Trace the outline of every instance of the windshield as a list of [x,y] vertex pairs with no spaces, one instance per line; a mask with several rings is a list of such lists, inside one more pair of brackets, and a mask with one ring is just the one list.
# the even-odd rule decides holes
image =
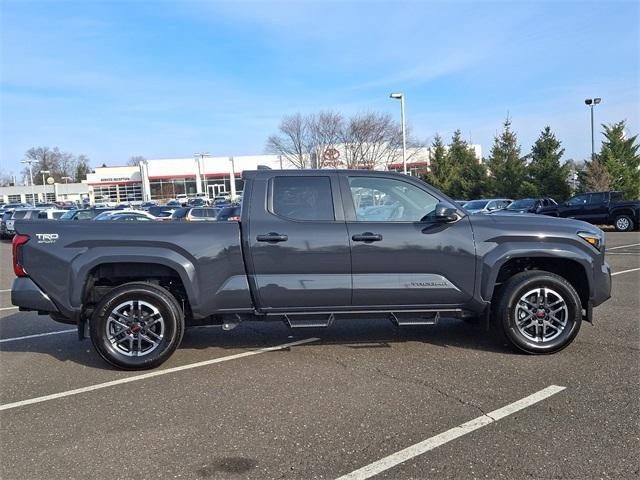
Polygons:
[[510,204],[507,208],[507,210],[516,210],[527,209],[532,208],[535,204],[535,200],[533,199],[521,199],[523,200],[518,200]]
[[464,208],[466,209],[477,210],[482,209],[488,204],[488,200],[473,200],[475,201],[470,201],[464,204]]

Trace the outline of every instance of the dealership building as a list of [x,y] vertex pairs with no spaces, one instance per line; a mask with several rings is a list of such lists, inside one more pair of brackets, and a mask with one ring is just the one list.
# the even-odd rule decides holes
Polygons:
[[[34,193],[37,201],[52,201],[89,199],[91,203],[109,202],[114,203],[155,200],[160,202],[184,196],[191,197],[200,194],[212,198],[223,193],[229,194],[233,197],[243,190],[242,171],[267,167],[272,169],[293,168],[281,155],[217,156],[200,155],[193,157],[144,160],[133,166],[110,166],[98,167],[80,183],[44,185],[0,187],[0,203],[30,202]],[[407,170],[410,175],[421,175],[429,171],[431,153],[428,148],[415,152],[407,148]],[[327,149],[331,158],[322,162],[327,167],[344,168],[343,158],[345,158],[344,145],[335,149]],[[382,169],[402,171],[401,155],[394,155],[395,161]],[[481,162],[481,145],[470,145]]]

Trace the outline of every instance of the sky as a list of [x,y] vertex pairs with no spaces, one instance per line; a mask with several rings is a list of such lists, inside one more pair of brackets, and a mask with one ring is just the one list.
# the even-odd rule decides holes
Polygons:
[[405,93],[407,122],[416,137],[429,142],[437,132],[447,138],[458,128],[466,139],[482,145],[485,157],[507,114],[526,154],[543,126],[550,125],[565,147],[565,158],[586,159],[590,154],[590,120],[584,98],[602,97],[595,111],[596,125],[627,119],[629,134],[637,134],[640,124],[640,1],[561,2],[363,1],[216,2],[212,1],[0,1],[0,174],[19,174],[25,151],[34,146],[47,146],[90,157],[92,165],[124,165],[130,156],[141,155],[149,159],[187,157],[203,150],[216,156],[264,154],[266,137],[275,132],[283,115],[332,110],[348,115],[371,111],[387,112],[399,118],[399,103],[388,96],[396,90]]

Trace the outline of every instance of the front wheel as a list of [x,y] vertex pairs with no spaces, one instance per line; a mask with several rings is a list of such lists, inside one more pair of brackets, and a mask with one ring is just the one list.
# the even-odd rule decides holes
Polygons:
[[580,329],[582,318],[581,301],[574,287],[562,277],[553,273],[541,271],[526,271],[515,275],[504,284],[496,311],[496,317],[506,337],[515,348],[531,354],[550,354],[561,350],[572,342]]
[[170,357],[181,341],[184,330],[184,320],[182,311],[174,296],[163,288],[152,284],[135,282],[122,285],[113,289],[100,301],[91,318],[90,325],[90,334],[92,342],[100,356],[109,363],[121,369],[136,370],[153,368],[161,364]]
[[633,221],[631,217],[627,215],[620,215],[616,217],[614,225],[616,230],[620,232],[625,232],[630,231],[634,229],[634,225]]

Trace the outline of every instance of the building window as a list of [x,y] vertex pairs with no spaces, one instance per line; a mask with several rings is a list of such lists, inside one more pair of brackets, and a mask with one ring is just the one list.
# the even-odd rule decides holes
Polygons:
[[16,194],[12,195],[8,195],[8,202],[11,203],[20,203],[21,201],[21,195],[19,194]]
[[[25,194],[25,201],[32,204],[39,201],[38,194],[32,195],[34,194],[29,193],[27,194]],[[19,194],[17,197],[18,197],[19,200]],[[35,198],[35,202],[34,201],[34,196]]]
[[54,192],[47,192],[45,195],[45,201],[48,202],[54,202],[56,201],[56,197]]

